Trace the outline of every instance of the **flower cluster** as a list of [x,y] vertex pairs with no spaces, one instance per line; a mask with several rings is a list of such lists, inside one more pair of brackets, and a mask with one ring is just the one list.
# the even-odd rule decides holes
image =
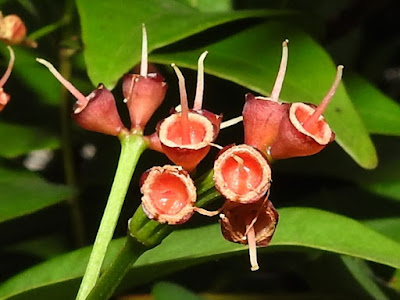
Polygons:
[[[251,270],[258,270],[256,247],[268,245],[274,233],[278,220],[278,214],[269,198],[271,182],[271,170],[270,163],[274,160],[315,154],[322,150],[326,145],[334,140],[334,134],[322,115],[338,86],[341,79],[343,66],[339,66],[333,85],[319,106],[299,102],[290,104],[279,101],[279,95],[283,84],[288,58],[288,41],[284,41],[281,62],[277,78],[270,97],[256,97],[248,93],[242,114],[245,137],[245,144],[231,145],[223,148],[214,144],[221,127],[222,116],[202,109],[204,84],[204,62],[207,52],[202,53],[198,61],[198,76],[196,93],[193,108],[189,109],[184,77],[176,65],[172,64],[178,78],[180,97],[180,110],[176,109],[170,116],[159,122],[154,133],[144,137],[151,149],[164,153],[176,165],[155,166],[143,174],[141,179],[142,207],[148,218],[171,225],[181,224],[187,221],[196,212],[209,216],[219,215],[222,233],[225,238],[230,241],[249,245]],[[73,117],[80,126],[86,129],[115,136],[134,134],[142,135],[147,122],[163,101],[167,87],[161,74],[147,74],[147,35],[143,26],[143,39],[141,69],[140,74],[128,74],[123,77],[123,92],[131,120],[130,131],[125,127],[119,116],[112,93],[102,85],[85,97],[60,75],[50,63],[39,59],[77,99]],[[223,206],[215,211],[208,211],[202,208],[196,207],[196,186],[190,176],[204,157],[208,154],[211,146],[222,148],[214,162],[213,179],[215,187],[225,200]]]

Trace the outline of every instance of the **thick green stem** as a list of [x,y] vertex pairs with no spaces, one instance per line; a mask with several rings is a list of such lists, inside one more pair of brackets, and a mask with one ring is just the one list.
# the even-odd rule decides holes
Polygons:
[[98,281],[95,288],[91,291],[86,300],[105,300],[110,299],[113,293],[122,279],[131,267],[136,261],[148,248],[143,245],[139,243],[132,237],[128,236],[123,247],[115,259],[108,268],[102,275]]
[[121,152],[114,180],[105,210],[98,231],[84,276],[76,299],[82,300],[86,298],[96,283],[99,276],[101,266],[109,243],[112,238],[129,185],[138,160],[144,150],[146,149],[147,145],[144,139],[141,135],[125,135],[121,137]]

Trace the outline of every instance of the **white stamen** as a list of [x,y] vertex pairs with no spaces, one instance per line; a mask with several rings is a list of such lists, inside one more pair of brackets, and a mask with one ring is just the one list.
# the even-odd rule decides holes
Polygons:
[[59,80],[62,85],[77,99],[80,106],[76,109],[74,113],[78,113],[84,109],[88,102],[88,99],[77,89],[59,73],[53,65],[49,62],[45,60],[40,58],[36,58],[36,61],[42,64],[48,68],[51,73],[55,76],[57,80]]
[[269,98],[275,101],[278,101],[279,97],[282,87],[284,79],[287,66],[288,54],[288,49],[287,44],[290,42],[287,38],[282,44],[282,56],[280,66],[276,80],[273,89]]
[[238,116],[238,117],[230,119],[230,120],[225,121],[221,123],[220,129],[228,128],[229,127],[237,124],[243,121],[243,116]]
[[204,51],[200,56],[198,62],[198,73],[197,82],[196,95],[195,97],[193,109],[198,110],[202,109],[203,96],[204,88],[204,61],[208,53],[208,51]]
[[147,77],[148,71],[148,45],[146,28],[144,22],[142,25],[142,47],[141,62],[140,75],[144,77]]

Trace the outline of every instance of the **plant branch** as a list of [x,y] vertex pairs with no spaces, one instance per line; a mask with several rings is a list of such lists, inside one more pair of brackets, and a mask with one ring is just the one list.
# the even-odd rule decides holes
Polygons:
[[114,180],[105,210],[102,218],[85,273],[76,299],[82,300],[86,298],[96,283],[99,276],[100,271],[107,249],[109,243],[112,238],[120,213],[132,176],[142,152],[146,149],[147,145],[144,139],[141,135],[122,135],[120,139],[121,141],[121,152]]

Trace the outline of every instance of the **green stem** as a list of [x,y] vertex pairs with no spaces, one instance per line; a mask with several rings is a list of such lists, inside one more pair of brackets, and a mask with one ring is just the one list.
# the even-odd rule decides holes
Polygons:
[[49,24],[35,31],[28,36],[29,39],[35,41],[53,32],[66,25],[70,22],[70,16],[65,15],[63,18],[58,21],[54,23]]
[[87,298],[87,300],[103,300],[110,299],[113,293],[122,279],[136,261],[147,249],[144,245],[139,243],[132,237],[128,236],[123,247],[114,260],[110,265],[107,270],[103,273],[95,287],[90,293]]
[[[153,220],[148,219],[140,205],[129,223],[129,232],[127,239],[123,248],[117,256],[114,261],[103,274],[87,298],[89,300],[105,300],[110,298],[126,274],[143,252],[156,246],[167,236],[174,230],[175,226],[170,226],[165,224],[161,224]],[[209,172],[196,181],[196,186],[209,187],[208,190],[202,187],[197,204],[206,205],[222,196],[216,191],[213,185],[212,176]]]
[[112,238],[121,209],[134,171],[139,158],[144,150],[146,149],[147,145],[144,139],[141,135],[123,135],[121,138],[121,152],[114,180],[105,210],[98,231],[84,276],[76,299],[82,300],[86,298],[96,283],[99,276],[101,266],[109,243]]

